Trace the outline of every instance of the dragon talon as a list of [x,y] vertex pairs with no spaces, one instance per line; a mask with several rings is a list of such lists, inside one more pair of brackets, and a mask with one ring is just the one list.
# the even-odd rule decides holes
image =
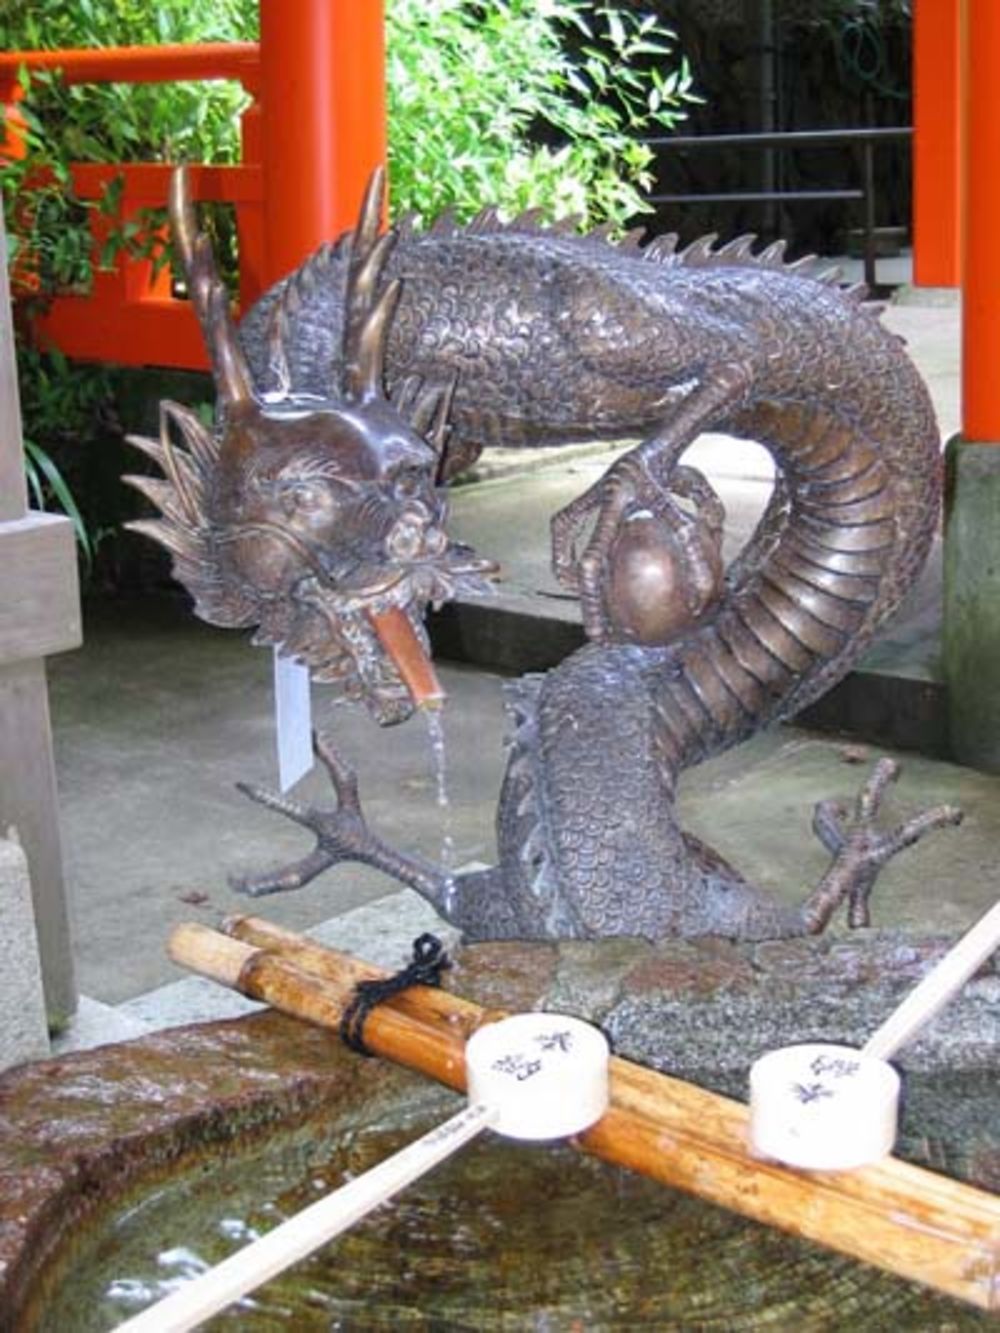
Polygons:
[[337,798],[339,808],[357,813],[360,811],[358,781],[356,773],[340,756],[333,746],[318,733],[313,732],[313,748],[327,772]]
[[856,804],[856,817],[859,822],[869,822],[877,815],[887,788],[898,780],[901,770],[900,764],[895,760],[884,756],[876,764],[871,775],[860,791]]
[[830,798],[817,802],[814,808],[812,826],[815,835],[831,855],[837,855],[843,848],[847,840],[846,823],[848,813],[844,805]]
[[880,871],[897,854],[936,829],[961,823],[964,814],[956,807],[943,805],[921,812],[888,831],[876,830],[874,823],[887,787],[900,778],[901,766],[894,759],[884,758],[877,762],[861,789],[851,812],[840,802],[829,800],[819,801],[814,809],[813,829],[834,860],[818,886],[808,897],[801,910],[802,926],[812,934],[822,930],[840,904],[847,902],[847,925],[852,929],[870,926],[870,897]]
[[313,827],[309,813],[301,806],[266,788],[238,780],[234,785],[238,791],[252,801],[307,827]]

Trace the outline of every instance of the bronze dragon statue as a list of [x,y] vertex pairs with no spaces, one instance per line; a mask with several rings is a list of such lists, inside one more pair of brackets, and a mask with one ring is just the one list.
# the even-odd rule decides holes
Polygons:
[[[752,236],[719,247],[707,236],[678,251],[676,238],[611,240],[485,212],[465,227],[443,218],[421,233],[405,222],[380,236],[381,179],[374,179],[355,232],[320,250],[259,301],[234,337],[208,250],[179,187],[173,216],[214,360],[222,410],[214,434],[177,406],[166,406],[189,447],[145,443],[168,481],[140,483],[164,514],[143,527],[174,550],[176,572],[214,623],[246,624],[368,702],[382,722],[407,714],[406,690],[372,630],[386,601],[403,610],[416,635],[425,603],[483,583],[487,566],[445,539],[442,484],[488,445],[545,446],[582,437],[641,440],[553,521],[553,566],[578,597],[590,643],[542,678],[526,678],[509,691],[515,729],[497,816],[499,865],[457,876],[394,850],[365,826],[355,777],[322,739],[316,745],[337,790],[335,810],[307,809],[251,786],[244,791],[314,832],[317,847],[298,864],[236,885],[252,895],[299,887],[329,865],[352,859],[378,867],[419,891],[471,938],[719,934],[758,939],[821,931],[843,902],[851,925],[865,924],[874,877],[892,854],[961,814],[943,805],[881,832],[873,821],[897,766],[882,759],[850,812],[830,801],[817,806],[813,826],[833,859],[823,879],[796,910],[779,904],[676,825],[673,800],[680,771],[813,701],[846,672],[916,578],[931,544],[939,506],[939,437],[926,389],[899,343],[861,299],[806,261],[786,265],[781,242],[754,254]],[[689,444],[707,428],[759,441],[774,457],[779,480],[755,535],[727,571],[721,558],[722,506],[704,477],[680,461]]]

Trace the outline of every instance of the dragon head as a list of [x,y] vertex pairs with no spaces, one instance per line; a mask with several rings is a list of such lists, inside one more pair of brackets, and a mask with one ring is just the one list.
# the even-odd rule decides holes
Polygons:
[[384,179],[378,172],[365,197],[357,229],[342,241],[349,251],[342,358],[331,372],[330,397],[294,392],[286,352],[294,304],[277,302],[268,342],[272,391],[259,392],[239,344],[207,236],[199,233],[183,167],[172,180],[170,210],[173,231],[186,271],[188,288],[212,361],[217,397],[216,426],[206,427],[195,412],[174,402],[162,402],[160,439],[129,438],[161,468],[163,478],[127,477],[160,510],[160,517],[129,524],[169,548],[175,576],[194,598],[197,615],[213,625],[256,628],[255,643],[274,645],[309,667],[315,680],[333,683],[349,698],[361,699],[383,725],[409,717],[417,695],[435,693],[422,618],[428,604],[485,590],[494,567],[447,538],[445,492],[438,484],[453,385],[431,386],[404,379],[390,402],[382,390],[386,337],[401,291],[399,280],[379,286],[395,235],[378,233]]

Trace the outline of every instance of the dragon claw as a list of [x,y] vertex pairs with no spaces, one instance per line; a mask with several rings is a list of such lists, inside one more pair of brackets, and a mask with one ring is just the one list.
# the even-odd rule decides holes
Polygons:
[[[611,627],[604,605],[604,585],[607,577],[609,557],[625,516],[637,503],[647,503],[660,510],[663,506],[663,496],[648,494],[654,485],[639,463],[629,455],[618,460],[599,481],[556,514],[551,521],[553,572],[561,585],[579,597],[585,632],[592,641],[603,642],[610,637]],[[582,534],[591,523],[591,532],[581,554],[577,553]]]
[[964,816],[959,808],[947,805],[936,806],[912,816],[893,828],[881,829],[874,826],[887,790],[899,777],[902,768],[895,760],[884,758],[877,763],[858,794],[852,810],[842,803],[831,800],[820,801],[814,809],[813,830],[833,858],[832,865],[821,883],[807,901],[803,910],[808,929],[815,932],[823,928],[840,902],[846,901],[848,925],[853,928],[870,926],[870,896],[879,872],[894,856],[936,829],[960,824]]
[[376,841],[370,834],[361,809],[357,778],[354,772],[318,733],[313,734],[314,750],[329,775],[336,799],[333,809],[325,810],[304,807],[265,788],[244,782],[236,783],[237,789],[256,803],[293,821],[311,832],[317,841],[314,849],[304,857],[288,866],[258,875],[235,875],[228,879],[234,891],[253,897],[300,888],[324,871],[339,862],[351,860],[364,862],[370,860]]

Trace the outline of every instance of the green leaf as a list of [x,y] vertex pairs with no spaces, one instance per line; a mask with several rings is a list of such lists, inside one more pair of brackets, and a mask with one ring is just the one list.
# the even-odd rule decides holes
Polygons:
[[[82,515],[70,490],[57,466],[47,452],[30,439],[24,438],[24,450],[35,472],[36,480],[41,476],[61,509],[70,518],[77,540],[88,566],[92,559],[91,541]],[[40,501],[40,508],[45,508],[44,502]]]

